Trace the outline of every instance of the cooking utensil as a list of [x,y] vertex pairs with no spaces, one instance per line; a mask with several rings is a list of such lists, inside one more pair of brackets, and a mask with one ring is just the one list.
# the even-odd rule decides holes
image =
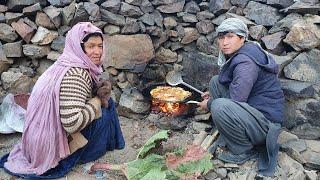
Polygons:
[[166,78],[167,83],[172,86],[176,86],[180,84],[184,85],[197,92],[201,94],[202,96],[203,92],[188,84],[183,81],[181,73],[176,71],[171,71],[167,73]]
[[199,104],[201,102],[191,100],[189,101],[185,102],[188,104]]

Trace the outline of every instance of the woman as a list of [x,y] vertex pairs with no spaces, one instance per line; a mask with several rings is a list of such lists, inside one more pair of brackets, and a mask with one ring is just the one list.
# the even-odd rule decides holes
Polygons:
[[[64,52],[54,64],[40,76],[30,96],[27,109],[25,123],[22,138],[22,142],[15,146],[12,151],[1,159],[0,166],[4,167],[5,171],[13,175],[31,179],[44,178],[58,178],[63,176],[69,172],[77,163],[85,163],[95,160],[104,155],[106,151],[124,148],[124,140],[122,135],[114,103],[110,96],[111,86],[109,83],[109,92],[105,89],[100,91],[100,96],[91,98],[93,84],[98,84],[99,76],[102,71],[102,66],[101,57],[103,53],[103,40],[101,30],[86,21],[75,25],[67,34]],[[105,92],[102,96],[101,92]],[[100,106],[104,103],[104,107]]]

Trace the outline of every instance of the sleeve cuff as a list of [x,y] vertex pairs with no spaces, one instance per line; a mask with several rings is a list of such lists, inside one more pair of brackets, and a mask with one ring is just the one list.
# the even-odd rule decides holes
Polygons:
[[210,98],[207,103],[207,107],[210,111],[211,108],[211,105],[213,100],[214,99]]

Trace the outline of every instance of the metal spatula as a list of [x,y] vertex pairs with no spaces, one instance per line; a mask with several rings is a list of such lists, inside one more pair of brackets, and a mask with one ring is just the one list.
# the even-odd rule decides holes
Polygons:
[[203,92],[188,84],[183,81],[181,73],[176,71],[171,71],[167,73],[166,78],[167,83],[172,86],[176,86],[180,84],[184,85],[197,92],[201,94],[202,96]]

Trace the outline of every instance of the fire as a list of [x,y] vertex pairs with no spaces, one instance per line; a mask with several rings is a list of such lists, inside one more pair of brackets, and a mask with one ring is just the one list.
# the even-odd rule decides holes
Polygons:
[[179,115],[185,112],[188,106],[182,103],[164,102],[163,102],[156,100],[152,100],[152,109],[156,111],[160,111],[167,114],[177,116],[175,115]]

